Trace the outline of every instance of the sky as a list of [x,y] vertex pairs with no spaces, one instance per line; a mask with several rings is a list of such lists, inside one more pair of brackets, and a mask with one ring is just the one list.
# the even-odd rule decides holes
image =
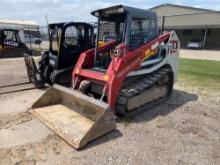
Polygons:
[[84,21],[91,22],[96,21],[95,17],[91,16],[90,12],[96,9],[102,8],[114,5],[123,4],[129,6],[146,9],[165,3],[170,3],[189,6],[209,9],[216,10],[220,10],[220,0],[166,0],[168,1],[160,0],[120,0],[122,1],[116,0],[0,0],[0,18],[5,19],[12,19],[29,20],[36,21],[40,25],[44,26],[46,23],[45,15],[47,15],[49,24],[50,23],[68,21]]

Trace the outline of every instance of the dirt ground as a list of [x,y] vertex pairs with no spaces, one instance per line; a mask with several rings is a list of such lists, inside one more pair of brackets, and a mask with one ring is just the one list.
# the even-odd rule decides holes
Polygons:
[[[197,90],[197,88],[185,86],[182,82],[178,82],[175,87],[172,97],[168,101],[153,108],[140,115],[130,119],[117,119],[117,129],[109,134],[98,139],[92,142],[82,150],[78,151],[73,148],[31,115],[29,111],[31,104],[45,92],[37,89],[15,93],[0,95],[0,165],[14,164],[18,165],[23,164],[49,165],[60,164],[70,165],[75,164],[150,164],[167,164],[171,165],[178,164],[185,164],[218,165],[220,161],[220,91]],[[23,60],[1,60],[0,65],[0,86],[14,83],[27,81],[26,73],[24,67]]]
[[180,52],[180,57],[183,58],[197,59],[210,60],[220,61],[220,50],[193,50],[185,49],[181,49]]

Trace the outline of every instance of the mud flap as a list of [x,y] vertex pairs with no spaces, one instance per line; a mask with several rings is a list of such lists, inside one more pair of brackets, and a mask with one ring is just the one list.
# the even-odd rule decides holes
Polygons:
[[34,84],[36,88],[41,88],[45,87],[45,83],[44,80],[41,75],[38,69],[32,56],[27,54],[24,54],[24,58],[27,72],[30,83],[31,81]]
[[116,128],[116,124],[113,113],[110,109],[109,105],[105,103],[80,93],[58,85],[54,85],[48,89],[46,93],[35,102],[32,107],[31,113],[35,116],[42,122],[66,141],[71,145],[77,149],[78,149],[84,146],[89,142],[115,129]]

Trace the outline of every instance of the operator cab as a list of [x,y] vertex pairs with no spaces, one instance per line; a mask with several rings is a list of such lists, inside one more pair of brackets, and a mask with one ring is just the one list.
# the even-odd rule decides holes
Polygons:
[[77,22],[72,22],[68,23],[62,23],[50,24],[49,27],[49,39],[50,43],[49,50],[49,63],[52,68],[60,70],[61,69],[69,67],[74,66],[78,59],[80,54],[85,50],[89,49],[93,47],[92,43],[93,39],[93,26],[89,24],[85,23]]
[[[154,12],[148,11],[126,6],[120,5],[115,6],[99,10],[94,11],[90,13],[98,18],[98,25],[96,41],[95,56],[94,61],[95,67],[92,69],[99,71],[104,72],[108,67],[111,61],[114,56],[118,56],[117,46],[124,44],[127,51],[133,51],[158,36],[157,20],[157,16]],[[107,51],[100,51],[100,48],[109,45],[107,44],[111,43],[112,47],[107,49]]]
[[1,26],[0,29],[0,58],[3,57],[22,57],[24,52],[28,52],[29,51],[25,44],[23,42],[23,31],[22,27],[18,26]]
[[12,29],[7,28],[3,29],[0,29],[0,44],[3,46],[9,46],[18,47],[21,45],[19,45],[21,42],[21,40],[19,36],[19,30],[17,29]]

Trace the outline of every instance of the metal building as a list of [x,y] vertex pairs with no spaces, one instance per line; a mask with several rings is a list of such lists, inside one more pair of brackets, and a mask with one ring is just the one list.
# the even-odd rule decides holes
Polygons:
[[198,39],[202,41],[203,43],[204,48],[213,49],[220,49],[220,11],[209,10],[205,9],[191,7],[179,5],[169,4],[164,4],[148,9],[156,12],[159,18],[159,25],[160,27],[164,26],[164,29],[169,30],[175,30],[177,33],[180,39],[183,48],[190,40],[194,39]]
[[35,36],[39,36],[39,26],[36,22],[32,21],[22,20],[18,20],[4,19],[0,19],[0,26],[3,26],[1,25],[5,26],[9,25],[9,26],[11,25],[20,26],[24,29],[24,33],[27,34],[28,34],[29,31],[30,33],[31,34]]

